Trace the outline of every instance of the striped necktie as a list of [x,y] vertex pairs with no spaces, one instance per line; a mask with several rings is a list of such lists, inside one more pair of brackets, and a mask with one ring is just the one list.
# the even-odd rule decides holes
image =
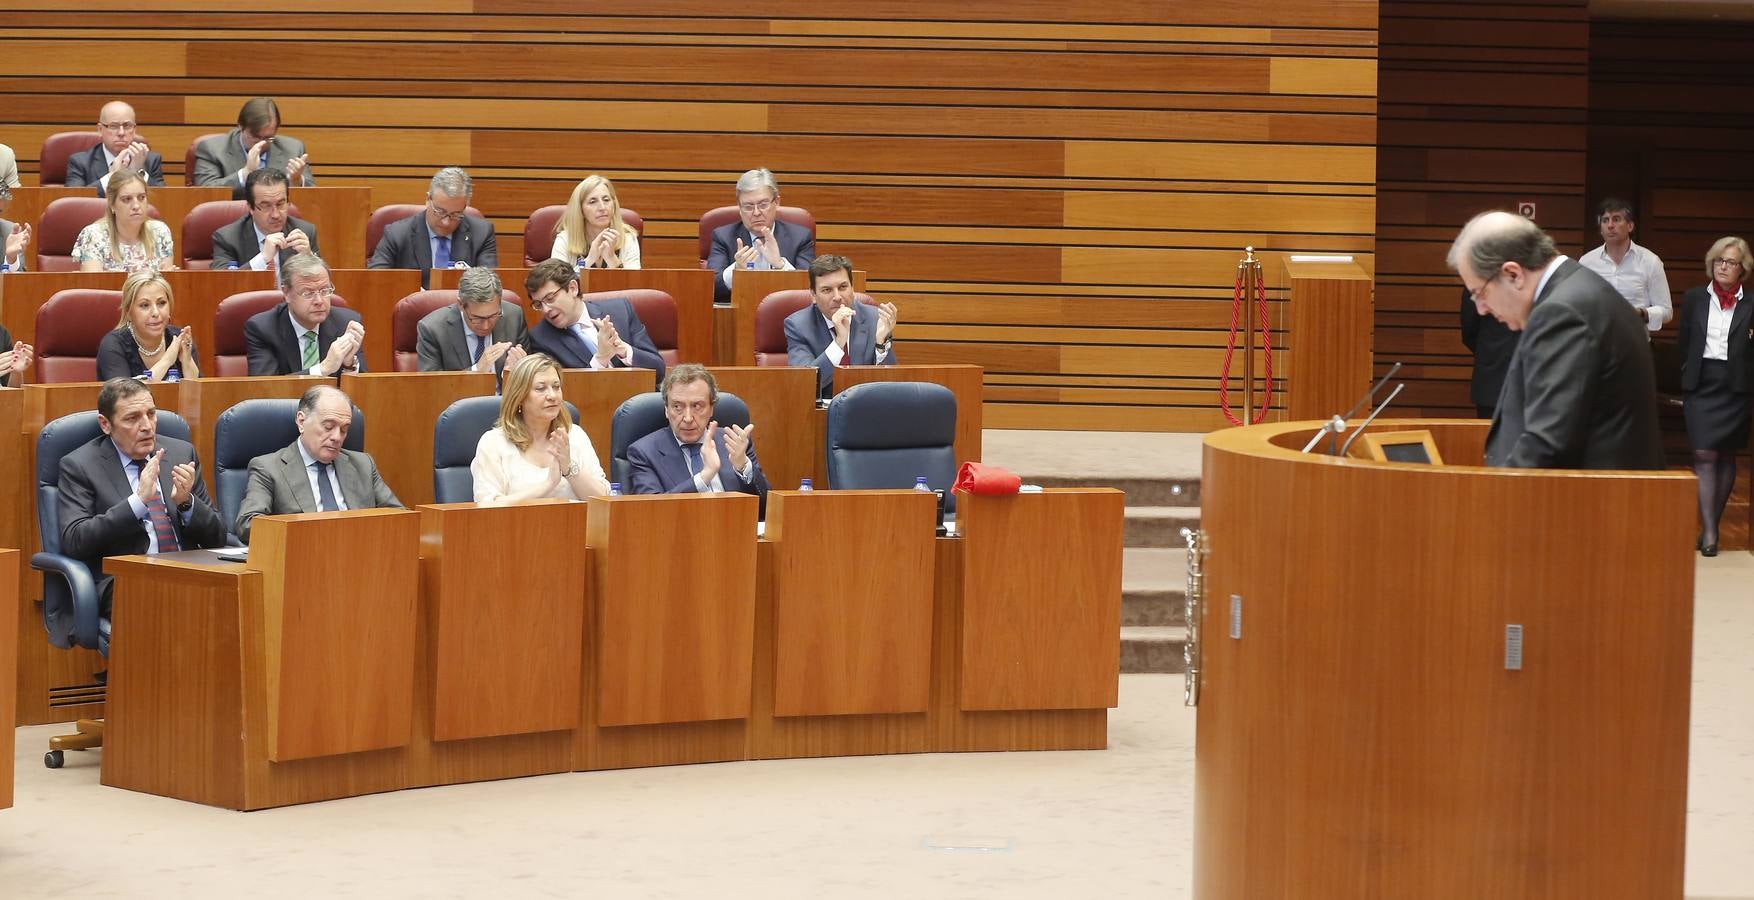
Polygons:
[[[180,551],[180,546],[165,504],[161,489],[144,502],[157,540],[157,552],[161,554]],[[135,471],[137,481],[142,476],[145,464],[145,460],[133,460],[131,464]]]

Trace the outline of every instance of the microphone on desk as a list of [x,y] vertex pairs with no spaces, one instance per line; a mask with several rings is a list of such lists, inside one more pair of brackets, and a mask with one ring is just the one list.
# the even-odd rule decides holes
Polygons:
[[[1404,365],[1400,362],[1394,362],[1391,367],[1367,392],[1354,406],[1343,414],[1336,415],[1326,423],[1322,427],[1305,446],[1301,452],[1308,454],[1325,435],[1338,435],[1346,430],[1346,421],[1360,409],[1369,404],[1381,389]],[[1338,448],[1330,445],[1330,455],[1339,455]]]
[[1399,394],[1405,387],[1405,383],[1400,383],[1380,405],[1378,405],[1341,448],[1338,456],[1345,457],[1351,446],[1378,416]]

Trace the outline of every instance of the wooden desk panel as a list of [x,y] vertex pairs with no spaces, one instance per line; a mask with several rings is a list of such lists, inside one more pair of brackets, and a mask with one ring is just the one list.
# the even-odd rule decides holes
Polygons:
[[[20,633],[17,627],[21,622],[18,591],[21,554],[17,549],[0,549],[0,760],[11,761],[14,757],[16,731],[11,725],[16,715],[17,650]],[[14,765],[8,763],[0,766],[0,810],[13,806]]]
[[365,227],[373,209],[371,188],[359,186],[294,186],[289,192],[289,200],[300,209],[300,217],[315,225],[323,258],[336,268],[363,269],[367,261],[365,253]]
[[1373,282],[1371,276],[1355,263],[1312,263],[1285,261],[1283,276],[1288,287],[1289,337],[1288,369],[1281,390],[1286,419],[1320,419],[1346,409],[1369,389],[1372,379]]
[[590,293],[642,289],[663,291],[671,296],[677,306],[677,350],[679,361],[709,364],[714,361],[713,344],[713,273],[698,269],[593,269],[584,273],[581,289]]
[[756,309],[764,298],[777,291],[809,288],[808,272],[802,271],[772,271],[747,270],[737,272],[733,279],[730,306],[730,327],[728,333],[715,337],[717,352],[714,360],[720,365],[750,366],[755,364],[755,343],[754,330]]
[[420,272],[413,270],[389,269],[331,269],[331,279],[337,293],[347,304],[348,308],[360,314],[366,331],[364,349],[368,370],[377,373],[394,372],[393,318],[395,306],[401,299],[420,290]]
[[410,740],[420,519],[413,511],[371,510],[261,517],[253,524],[249,566],[263,573],[264,636],[267,662],[269,760],[277,762],[406,746]]
[[890,366],[853,366],[836,368],[833,389],[836,394],[855,384],[879,381],[915,381],[935,383],[949,388],[955,396],[957,407],[955,438],[955,452],[957,463],[982,460],[983,396],[983,371],[981,367],[970,365],[917,366],[912,365]]
[[1000,496],[958,495],[958,523],[964,547],[961,708],[968,711],[1086,709],[1112,708],[1118,702],[1120,585],[1122,548],[1123,494],[1108,488]]
[[[307,376],[206,377],[181,381],[178,412],[189,424],[203,469],[210,482],[216,461],[214,450],[214,431],[220,416],[233,406],[250,399],[299,399],[311,387],[324,384],[334,384],[334,379]],[[233,523],[225,523],[228,531]]]
[[[585,768],[611,768],[746,758],[753,655],[756,497],[736,494],[592,498],[586,538],[592,561],[590,665],[585,690],[585,728],[580,731],[580,757]],[[679,565],[679,548],[687,548],[687,565]]]
[[712,371],[721,393],[733,393],[749,407],[751,422],[756,428],[754,443],[758,458],[771,488],[785,489],[797,487],[803,477],[812,477],[819,484],[826,484],[819,476],[822,451],[815,427],[816,374],[814,369],[783,367],[714,367]]
[[339,386],[362,412],[366,425],[367,450],[373,457],[383,478],[402,503],[410,508],[433,501],[433,450],[434,430],[438,417],[452,403],[465,397],[492,396],[495,391],[495,376],[487,373],[438,372],[428,373],[382,372],[342,375]]
[[594,451],[608,478],[611,443],[611,428],[614,415],[621,404],[632,396],[655,391],[656,374],[654,370],[631,368],[605,370],[567,369],[562,372],[562,387],[564,399],[578,407],[581,427],[589,438]]

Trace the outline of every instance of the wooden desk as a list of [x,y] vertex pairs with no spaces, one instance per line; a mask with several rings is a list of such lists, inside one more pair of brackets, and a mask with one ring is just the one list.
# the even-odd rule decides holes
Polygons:
[[714,367],[712,371],[721,393],[733,393],[749,407],[751,421],[756,427],[755,445],[760,462],[771,488],[795,488],[803,477],[811,477],[816,484],[826,485],[822,470],[823,449],[816,421],[816,371],[806,368],[742,366],[738,367]]
[[606,370],[568,369],[562,371],[563,397],[579,409],[580,427],[586,432],[607,478],[610,470],[611,428],[614,415],[621,404],[631,397],[656,390],[656,373],[651,369],[623,368]]
[[933,366],[897,365],[893,366],[852,366],[835,368],[833,391],[837,394],[853,385],[877,381],[914,381],[935,383],[949,388],[955,396],[957,407],[955,438],[955,454],[957,463],[982,460],[983,394],[983,369],[973,365],[943,365]]
[[10,761],[14,759],[16,731],[12,725],[16,716],[17,653],[21,622],[18,586],[21,553],[15,549],[0,549],[0,760],[7,760],[6,765],[0,765],[0,809],[10,808],[13,804],[15,766]]
[[956,748],[967,750],[1036,746],[1100,748],[1106,746],[1106,710],[1118,702],[1123,493],[1110,489],[1069,489],[1008,496],[958,495],[957,518],[964,556],[961,575],[961,641]]
[[708,364],[714,360],[713,299],[713,273],[698,269],[592,269],[582,274],[581,290],[589,293],[647,289],[665,292],[675,301],[677,316],[677,347],[678,361]]
[[[299,399],[311,387],[323,384],[334,384],[334,379],[306,376],[223,377],[205,377],[181,381],[178,411],[189,425],[204,474],[210,479],[216,462],[214,451],[214,431],[220,416],[233,406],[250,399]],[[229,532],[233,523],[228,522],[224,525]]]
[[348,308],[360,314],[366,331],[364,348],[368,371],[381,373],[394,372],[393,316],[396,304],[405,297],[421,290],[419,272],[415,270],[389,269],[331,269],[331,279],[338,295],[346,301]]
[[[755,686],[750,756],[766,758],[926,751],[932,746],[928,715],[933,668],[936,503],[931,495],[910,491],[773,491],[769,493],[763,570],[758,589]],[[835,534],[837,545],[864,547],[854,567],[835,567],[838,578],[824,571],[825,534]]]
[[562,537],[586,532],[586,505],[552,500],[496,507],[478,507],[471,503],[421,506],[421,601],[419,655],[420,689],[416,691],[413,784],[441,784],[570,771],[575,767],[574,744],[582,713],[581,690],[589,561],[585,553],[553,553],[553,541],[542,539],[507,539],[507,535]]
[[[585,727],[578,732],[581,767],[592,770],[746,758],[747,720],[750,713],[755,605],[755,531],[759,503],[753,495],[731,494],[591,498],[587,534],[592,563],[589,621],[593,636],[585,685]],[[679,566],[678,548],[686,548],[688,564]]]
[[365,226],[373,209],[371,188],[362,186],[326,186],[294,187],[289,191],[289,200],[300,209],[300,217],[315,225],[323,258],[333,266],[350,269],[363,269],[367,261],[365,253]]
[[493,374],[462,372],[401,373],[386,371],[343,375],[338,384],[361,412],[366,425],[367,450],[373,457],[383,478],[402,503],[410,508],[433,501],[433,432],[438,418],[453,402],[466,397],[491,396],[495,393],[495,378]]
[[[249,564],[202,565],[188,560],[197,554],[117,557],[108,564],[116,577],[113,628],[130,636],[113,644],[110,662],[112,677],[103,763],[103,784],[238,809],[253,809],[406,787],[413,704],[419,514],[400,509],[260,517],[253,525]],[[204,678],[186,677],[189,665],[207,674]]]

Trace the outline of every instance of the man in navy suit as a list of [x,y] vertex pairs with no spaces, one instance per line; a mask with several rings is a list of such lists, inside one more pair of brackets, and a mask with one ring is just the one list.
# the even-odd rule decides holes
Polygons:
[[472,198],[472,179],[461,167],[447,167],[436,173],[431,180],[424,211],[387,226],[368,263],[369,268],[420,269],[424,288],[430,269],[482,267],[493,268],[498,265],[496,236],[492,224],[486,219],[468,215],[466,211]]
[[223,270],[233,266],[261,271],[284,264],[299,253],[321,256],[313,223],[291,216],[287,192],[289,183],[284,171],[277,169],[258,169],[246,178],[246,199],[249,214],[212,232],[212,269]]
[[897,362],[891,341],[898,309],[891,302],[873,306],[856,302],[852,281],[852,263],[845,256],[829,255],[814,260],[808,269],[814,303],[788,316],[783,324],[787,342],[788,364],[794,366],[815,366],[819,374],[819,396],[827,397],[832,389],[834,368],[843,365],[893,365]]
[[715,302],[729,302],[734,271],[738,269],[774,270],[793,270],[807,267],[815,257],[814,234],[808,229],[779,220],[779,188],[773,174],[763,167],[743,173],[736,185],[740,221],[714,230],[706,268],[715,272]]
[[628,300],[619,298],[586,302],[581,295],[576,270],[565,260],[547,259],[530,269],[525,284],[532,308],[543,317],[527,334],[527,351],[550,354],[566,368],[600,369],[633,367],[653,369],[659,382],[666,372],[663,359]]
[[308,374],[332,378],[345,371],[365,371],[362,353],[364,329],[359,313],[332,306],[335,293],[327,263],[311,254],[298,254],[281,266],[280,281],[285,300],[270,309],[251,317],[245,324],[246,349],[250,376]]
[[715,378],[700,364],[686,363],[674,367],[664,379],[662,390],[669,427],[654,432],[633,443],[627,450],[632,494],[743,492],[764,498],[769,486],[760,468],[752,442],[753,424],[746,428],[735,425],[720,427],[713,417],[718,398]]
[[68,187],[93,186],[102,197],[110,175],[123,169],[130,169],[142,173],[150,187],[161,187],[165,185],[160,154],[149,150],[148,145],[138,138],[135,112],[129,104],[121,101],[112,101],[102,106],[97,126],[102,141],[88,151],[68,158],[64,184]]

